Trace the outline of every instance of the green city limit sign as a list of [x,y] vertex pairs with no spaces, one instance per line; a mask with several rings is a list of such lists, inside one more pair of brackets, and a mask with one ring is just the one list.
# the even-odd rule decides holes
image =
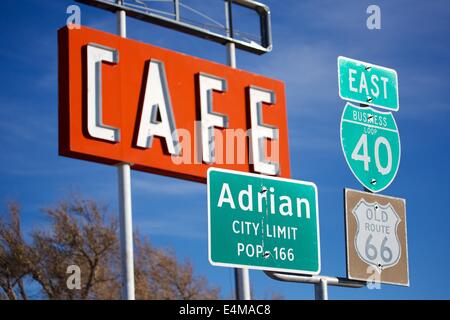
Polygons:
[[341,145],[348,165],[355,176],[364,187],[373,192],[379,192],[387,188],[394,179],[399,167],[401,150],[399,132],[394,118],[391,112],[380,112],[368,107],[357,107],[347,102],[342,115],[341,124]]
[[320,250],[317,187],[313,183],[220,169],[210,168],[208,172],[208,252],[209,260],[212,265],[230,267],[240,267],[305,274],[318,274],[320,270]]

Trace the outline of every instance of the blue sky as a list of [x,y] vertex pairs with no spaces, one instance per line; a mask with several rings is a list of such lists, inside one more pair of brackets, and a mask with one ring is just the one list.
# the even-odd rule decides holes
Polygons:
[[[331,276],[345,276],[345,257],[342,188],[347,187],[357,189],[361,187],[348,168],[341,150],[339,134],[340,117],[345,103],[338,97],[336,59],[340,55],[397,69],[399,77],[400,111],[394,115],[401,134],[402,156],[397,178],[382,194],[406,198],[407,204],[408,241],[411,286],[407,288],[383,285],[381,290],[330,288],[330,299],[413,299],[450,298],[450,278],[445,275],[450,268],[450,213],[447,201],[450,194],[450,134],[448,122],[450,118],[450,3],[446,0],[420,1],[396,0],[385,1],[345,0],[266,0],[272,11],[274,51],[260,57],[239,50],[236,63],[240,68],[285,81],[286,89],[292,178],[316,182],[319,192],[322,263],[322,273]],[[57,150],[57,30],[66,23],[66,8],[74,1],[34,0],[21,1],[5,0],[0,13],[0,64],[1,68],[0,87],[0,203],[4,206],[10,199],[22,203],[25,232],[47,222],[39,210],[74,192],[80,192],[110,205],[111,209],[117,210],[117,175],[114,167],[59,157]],[[233,291],[233,270],[209,265],[207,257],[207,210],[205,185],[137,172],[132,172],[134,227],[151,238],[156,245],[174,249],[179,257],[191,259],[197,273],[207,276],[211,283],[221,286],[224,297],[230,297]],[[225,47],[128,18],[128,37],[225,64]],[[257,297],[263,298],[276,291],[291,299],[313,299],[312,285],[283,283],[271,280],[259,271],[251,271],[252,287]],[[83,25],[115,33],[115,16],[105,11],[81,5]],[[382,15],[382,30],[366,29],[366,8],[371,4],[379,4]]]

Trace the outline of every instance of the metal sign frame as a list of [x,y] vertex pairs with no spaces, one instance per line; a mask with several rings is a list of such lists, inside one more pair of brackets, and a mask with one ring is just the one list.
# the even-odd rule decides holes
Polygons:
[[[226,18],[227,28],[226,26],[227,35],[220,34],[182,21],[180,17],[180,4],[179,0],[174,0],[174,19],[147,10],[141,9],[135,5],[131,6],[125,0],[121,5],[114,0],[75,0],[78,2],[90,5],[113,12],[121,10],[125,11],[126,15],[134,18],[195,36],[213,41],[225,45],[229,43],[234,43],[237,48],[261,55],[272,50],[272,44],[270,11],[268,6],[253,0],[226,0]],[[261,44],[252,41],[248,42],[235,38],[234,35],[232,20],[232,12],[231,7],[235,4],[253,10],[258,14],[260,21],[260,28]]]
[[367,285],[365,281],[354,280],[346,278],[340,277],[333,277],[321,275],[315,275],[311,276],[305,275],[300,275],[289,273],[272,272],[264,271],[266,275],[274,280],[285,282],[292,282],[310,284],[314,284],[315,294],[315,300],[328,300],[328,286],[333,286],[351,288],[361,288]]

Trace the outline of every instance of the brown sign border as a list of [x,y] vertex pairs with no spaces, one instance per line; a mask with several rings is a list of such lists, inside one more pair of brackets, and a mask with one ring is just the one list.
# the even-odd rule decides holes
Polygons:
[[[347,191],[354,192],[371,197],[388,199],[392,199],[403,202],[404,210],[405,210],[403,219],[404,223],[404,228],[405,242],[404,247],[405,251],[404,256],[400,259],[403,259],[406,266],[406,281],[398,282],[383,280],[383,273],[381,274],[380,283],[394,285],[410,287],[409,270],[408,241],[407,229],[406,210],[406,200],[402,198],[395,197],[376,194],[348,188],[343,188],[344,207],[344,217],[346,257],[346,274],[348,279],[364,281],[370,280],[370,274],[366,277],[362,277],[357,274],[352,276],[352,270],[350,262],[350,244],[354,243],[353,239],[349,239],[349,228],[348,213],[352,211],[347,211]],[[367,263],[359,259],[362,264],[369,266]],[[353,245],[352,247],[355,253],[352,253],[357,255],[356,250]]]

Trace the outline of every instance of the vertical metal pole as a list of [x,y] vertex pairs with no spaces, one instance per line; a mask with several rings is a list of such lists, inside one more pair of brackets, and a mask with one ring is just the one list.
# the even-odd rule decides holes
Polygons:
[[174,0],[174,9],[175,19],[176,21],[180,21],[180,5],[179,1],[181,0]]
[[122,163],[117,166],[119,187],[120,225],[120,240],[122,284],[122,300],[134,300],[135,298],[134,278],[133,243],[132,216],[131,193],[130,165],[126,163]]
[[326,279],[321,278],[319,283],[315,284],[314,283],[315,289],[315,300],[328,300],[328,284]]
[[[251,300],[250,281],[249,274],[249,270],[246,268],[234,268],[235,280],[235,284],[236,300]],[[235,44],[230,42],[226,44],[227,52],[227,63],[231,68],[236,68],[236,53]],[[232,13],[231,9],[232,1],[230,0],[225,0],[226,23],[227,33],[228,36],[232,36]]]
[[[120,225],[120,240],[122,289],[122,300],[135,300],[134,267],[133,240],[132,217],[131,186],[131,181],[130,164],[126,163],[122,163],[117,166],[119,190],[119,203],[120,217],[119,221]],[[117,33],[122,37],[126,37],[126,14],[124,10],[119,10],[117,13]],[[123,4],[122,0],[117,0],[117,4]]]
[[[126,38],[126,14],[125,10],[118,10],[117,13],[117,34],[122,37]],[[123,3],[123,1],[121,0],[117,0],[118,5],[122,5]]]
[[250,281],[249,274],[249,270],[246,268],[236,268],[234,269],[235,279],[235,284],[236,300],[251,300]]
[[226,48],[227,46],[227,63],[230,67],[235,68],[236,68],[236,55],[235,44],[233,43],[227,43]]
[[227,34],[229,37],[233,37],[234,35],[233,25],[232,12],[232,1],[234,0],[225,0],[225,4],[226,22]]

